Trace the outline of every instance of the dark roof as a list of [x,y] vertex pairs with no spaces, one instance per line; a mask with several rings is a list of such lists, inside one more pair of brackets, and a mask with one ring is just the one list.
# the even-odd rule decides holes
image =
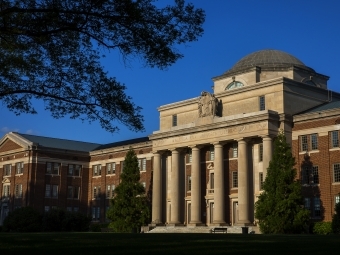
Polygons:
[[229,70],[224,73],[229,74],[245,70],[257,66],[262,68],[273,69],[277,69],[286,68],[295,66],[315,72],[312,68],[307,67],[304,63],[292,55],[282,51],[276,50],[259,50],[261,51],[254,52],[244,57],[240,60]]
[[149,137],[140,137],[142,138],[138,138],[127,140],[111,143],[102,145],[95,149],[95,150],[99,150],[104,149],[115,147],[127,145],[131,145],[137,143],[148,142],[149,140],[150,142]]
[[303,114],[307,113],[318,112],[328,110],[339,108],[340,108],[340,101],[331,101],[333,102],[328,102],[323,104],[310,109],[300,113],[298,114]]
[[101,145],[99,144],[91,143],[62,139],[46,137],[19,133],[13,132],[14,133],[40,146],[45,147],[60,149],[66,150],[70,150],[88,152],[95,149]]

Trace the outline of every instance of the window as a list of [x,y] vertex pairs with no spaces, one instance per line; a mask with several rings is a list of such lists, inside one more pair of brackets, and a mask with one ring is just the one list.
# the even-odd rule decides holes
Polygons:
[[334,164],[333,166],[334,182],[340,182],[340,164],[338,163],[339,164]]
[[100,218],[100,207],[92,207],[92,220],[99,220]]
[[141,172],[142,171],[146,171],[146,159],[144,158],[140,159],[138,159],[138,166]]
[[6,164],[5,166],[4,164],[4,176],[10,176],[11,174],[11,165],[10,164]]
[[308,136],[304,135],[300,137],[301,141],[301,151],[308,151],[308,144],[307,137]]
[[100,197],[100,186],[97,186],[93,187],[93,199],[99,199]]
[[225,90],[230,90],[242,87],[244,86],[243,83],[242,83],[238,81],[234,81],[229,84],[228,85]]
[[22,174],[23,172],[24,166],[24,162],[17,162],[16,165],[16,174]]
[[121,168],[121,172],[123,172],[124,168],[124,161],[121,161],[120,164]]
[[317,150],[318,148],[318,134],[312,134],[310,135],[304,135],[300,136],[300,151]]
[[331,142],[332,148],[339,147],[339,131],[332,131],[331,134]]
[[72,207],[68,207],[67,206],[66,211],[71,212],[72,212]]
[[15,187],[15,197],[18,198],[22,198],[23,191],[22,188],[22,184],[16,184]]
[[318,148],[318,138],[317,134],[312,134],[311,137],[311,149],[313,150],[317,150]]
[[210,189],[214,189],[214,173],[211,173],[210,176]]
[[173,114],[175,115],[172,115],[172,125],[173,127],[177,126],[177,114]]
[[260,111],[265,110],[265,96],[260,96],[259,99],[259,107]]
[[80,187],[76,186],[68,186],[67,193],[67,198],[70,199],[79,199]]
[[141,182],[141,183],[145,190],[146,186],[146,182]]
[[191,191],[191,179],[192,181],[191,177],[192,176],[187,176],[187,191]]
[[52,198],[57,198],[58,196],[58,185],[56,185],[46,184],[45,193],[45,197]]
[[109,185],[107,185],[106,194],[106,198],[113,198],[114,194],[115,185],[113,184]]
[[93,168],[93,176],[101,176],[101,165],[94,165]]
[[321,215],[321,204],[320,197],[314,197],[314,217],[320,217]]
[[232,174],[232,188],[238,188],[238,173],[235,171],[233,171]]
[[213,161],[214,159],[214,146],[210,146],[209,151],[209,160]]
[[5,198],[9,198],[10,194],[10,184],[3,184],[3,188],[2,197]]
[[187,163],[192,163],[192,149],[188,149],[187,154]]
[[78,212],[79,211],[79,207],[73,207],[73,212]]
[[46,174],[59,175],[60,163],[51,162],[47,162],[46,165]]
[[259,189],[262,190],[263,190],[263,185],[264,181],[263,178],[263,174],[261,171],[259,174]]
[[259,144],[259,162],[262,162],[263,160],[263,144],[261,144],[263,143]]
[[306,166],[302,168],[302,184],[318,184],[319,182],[318,166],[314,166],[310,167],[308,166]]
[[44,206],[44,211],[46,212],[50,211],[50,206]]
[[237,158],[238,156],[238,144],[237,143],[233,143],[232,152],[232,156],[233,158]]
[[310,198],[304,198],[304,208],[308,210],[312,209],[311,208],[310,202]]
[[114,174],[115,174],[115,171],[116,165],[113,161],[113,163],[108,163],[106,166],[107,175]]
[[68,167],[68,175],[71,176],[80,176],[82,167],[81,165],[71,164],[69,164]]
[[340,195],[336,195],[335,198],[335,205],[340,202]]
[[318,166],[312,166],[312,180],[314,184],[319,184],[319,177],[318,170]]

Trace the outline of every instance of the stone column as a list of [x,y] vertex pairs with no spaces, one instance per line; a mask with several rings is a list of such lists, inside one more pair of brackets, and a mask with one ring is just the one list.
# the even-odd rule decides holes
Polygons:
[[248,179],[249,181],[248,170],[248,162],[247,147],[247,143],[244,139],[240,139],[239,141],[238,139],[238,198],[239,220],[239,224],[245,225],[249,225],[250,224],[249,215],[249,186]]
[[162,223],[162,179],[161,158],[161,154],[158,152],[154,152],[153,172],[153,176],[152,197],[152,223],[157,224]]
[[191,175],[191,220],[189,224],[201,225],[202,224],[201,219],[201,177],[200,156],[200,148],[197,146],[193,146],[192,149],[192,154]]
[[180,170],[179,161],[179,152],[177,149],[173,149],[172,151],[171,149],[172,155],[171,160],[171,215],[170,224],[180,224],[180,173],[179,175]]
[[224,185],[224,174],[223,149],[223,145],[219,143],[214,143],[214,152],[215,156],[214,161],[214,217],[213,224],[220,225],[226,224],[225,223],[225,217],[224,210],[225,212]]
[[263,139],[263,180],[265,180],[267,173],[267,168],[269,167],[269,163],[272,158],[272,153],[273,149],[272,138],[269,136],[264,136]]

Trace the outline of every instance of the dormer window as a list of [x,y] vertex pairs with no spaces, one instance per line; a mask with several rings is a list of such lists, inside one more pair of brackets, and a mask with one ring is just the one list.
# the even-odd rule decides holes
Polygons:
[[230,90],[242,87],[244,86],[243,83],[242,83],[238,81],[234,81],[230,83],[226,88],[226,90]]

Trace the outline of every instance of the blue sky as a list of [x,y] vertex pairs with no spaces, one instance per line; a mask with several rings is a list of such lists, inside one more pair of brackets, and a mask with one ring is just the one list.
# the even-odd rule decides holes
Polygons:
[[[39,114],[16,116],[0,104],[1,123],[0,128],[0,135],[13,131],[51,137],[93,142],[102,144],[145,136],[159,129],[159,116],[157,108],[162,105],[199,96],[200,92],[204,90],[211,92],[212,78],[221,74],[229,69],[241,58],[255,51],[266,49],[274,49],[281,50],[293,55],[317,72],[331,77],[328,83],[329,89],[340,92],[340,1],[336,0],[315,1],[287,0],[282,1],[262,0],[190,0],[197,7],[203,8],[206,12],[206,21],[204,25],[204,35],[197,41],[178,48],[185,56],[166,70],[145,67],[141,59],[133,59],[126,63],[118,53],[112,50],[102,62],[108,73],[127,86],[126,93],[133,98],[134,103],[143,108],[145,132],[134,133],[121,125],[119,133],[112,134],[102,129],[98,122],[91,123],[72,120],[67,117],[60,119],[53,119],[40,101],[35,104]],[[158,0],[163,4],[165,0]]]

